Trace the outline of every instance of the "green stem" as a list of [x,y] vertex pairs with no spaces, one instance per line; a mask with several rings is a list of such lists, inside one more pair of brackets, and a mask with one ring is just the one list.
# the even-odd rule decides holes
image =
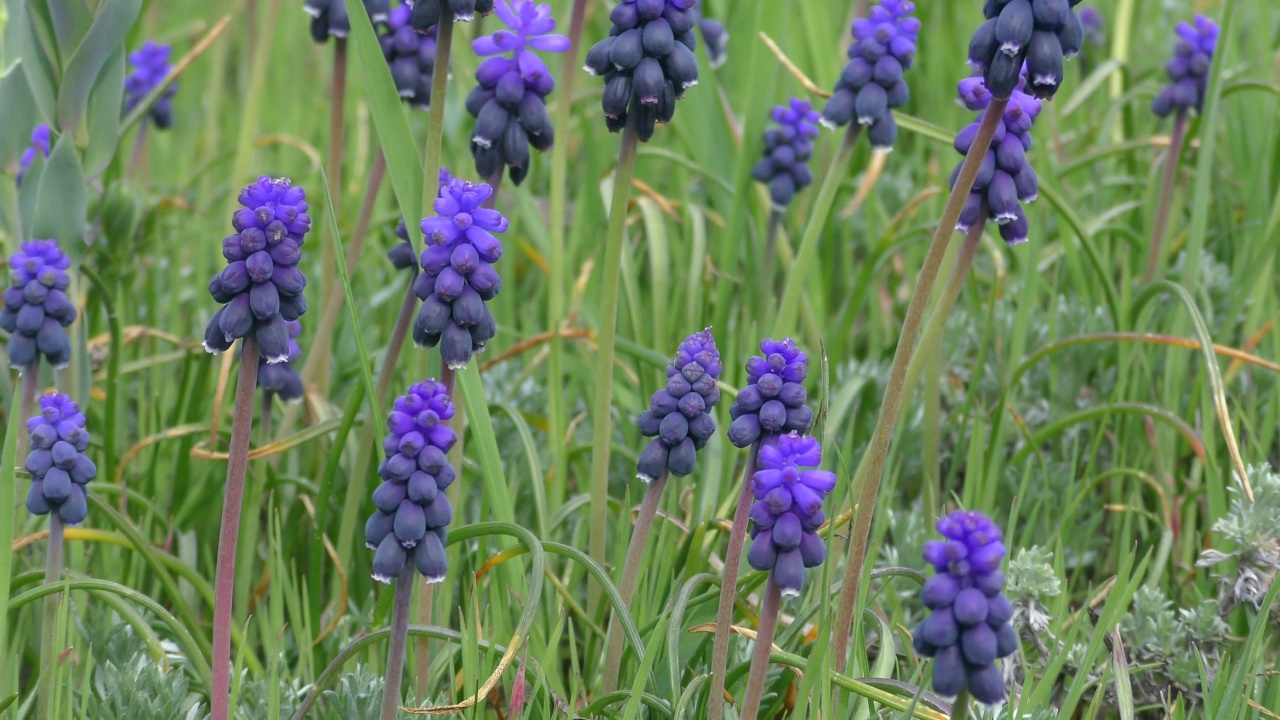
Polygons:
[[832,638],[835,666],[838,673],[844,672],[858,594],[860,588],[868,541],[879,489],[892,437],[900,414],[902,401],[907,390],[905,380],[928,302],[955,226],[1008,103],[1008,98],[994,98],[984,114],[978,132],[966,156],[934,235],[911,298],[897,345],[879,414],[870,445],[860,461],[853,485],[858,493],[854,524],[849,541],[845,572]]
[[[423,217],[432,206],[439,192],[438,179],[441,162],[441,152],[448,71],[433,74],[428,119],[428,125],[424,149],[424,169],[423,200],[418,217]],[[452,13],[444,12],[437,26],[437,37],[435,63],[434,67],[447,69],[452,43],[455,25]],[[415,233],[409,232],[411,239]]]
[[[38,358],[21,370],[21,397],[19,409],[19,418],[24,427],[27,419],[32,417],[40,388],[39,371],[40,366]],[[17,433],[14,458],[25,458],[29,436],[25,430]],[[0,509],[6,512],[12,509]]]
[[117,459],[116,450],[118,431],[118,420],[117,415],[121,393],[119,381],[123,350],[123,328],[113,297],[102,278],[92,269],[82,264],[79,270],[94,287],[100,298],[109,326],[109,353],[107,361],[107,389],[104,413],[106,419],[103,437],[103,466],[100,474],[106,478],[114,478]]
[[[341,213],[342,171],[344,148],[345,101],[347,66],[347,42],[345,38],[335,37],[332,82],[330,95],[328,161],[326,170],[329,180],[330,200],[336,215]],[[332,323],[324,332],[316,334],[318,344],[308,358],[308,369],[314,368],[313,374],[308,379],[322,396],[328,396],[330,376],[330,363],[334,338]],[[327,313],[330,306],[339,307],[343,293],[342,285],[338,280],[336,251],[332,243],[326,242],[322,244],[323,290],[322,308]],[[327,314],[321,320],[327,319]]]
[[[603,566],[606,562],[608,473],[611,447],[613,375],[622,254],[626,215],[632,187],[639,138],[634,126],[634,114],[624,130],[614,181],[604,261],[601,273],[600,324],[598,331],[595,396],[592,408],[593,433],[590,496],[590,533],[589,548],[591,558]],[[589,594],[588,611],[594,615],[600,599],[600,589],[592,585]]]
[[[55,670],[61,650],[56,647],[57,617],[61,596],[60,592],[45,597],[42,619],[41,650],[41,669],[46,673],[44,682],[40,682],[37,717],[50,718],[55,716],[52,704],[56,684],[54,680],[56,676]],[[64,550],[64,528],[56,509],[49,514],[49,535],[47,549],[45,584],[54,584],[61,580]]]
[[[268,478],[268,468],[265,460],[254,466],[254,483],[246,487],[244,518],[241,527],[242,542],[238,542],[234,602],[236,627],[243,626],[250,612],[257,549],[261,533],[261,520],[263,500]],[[261,396],[261,406],[257,431],[259,448],[270,443],[272,434],[274,393],[265,390]]]
[[1176,185],[1178,166],[1187,126],[1187,110],[1183,109],[1176,114],[1171,133],[1169,149],[1166,158],[1163,178],[1157,205],[1148,257],[1143,280],[1148,283],[1154,279],[1159,269],[1163,254],[1163,244],[1168,223],[1173,192]]
[[775,271],[778,237],[785,214],[785,210],[776,207],[771,210],[766,232],[761,275],[763,279],[762,285],[768,290],[768,294],[777,302],[777,287]]
[[969,707],[969,692],[966,687],[960,691],[952,705],[952,709],[951,720],[965,720],[967,716]]
[[729,537],[722,579],[713,644],[712,665],[712,683],[708,699],[707,716],[708,720],[719,720],[722,713],[729,645],[731,634],[730,628],[736,594],[736,587],[752,501],[751,480],[755,472],[759,448],[759,441],[751,447]]
[[781,596],[781,591],[771,576],[768,581],[760,618],[760,623],[754,648],[748,679],[747,689],[739,720],[756,720],[759,711],[775,635]]
[[[665,470],[661,476],[649,483],[636,520],[635,529],[631,538],[624,566],[619,590],[624,606],[630,607],[634,594],[648,539],[668,476]],[[618,678],[624,647],[621,625],[615,613],[611,623],[605,669],[604,693],[611,693],[618,688]]]
[[415,565],[407,560],[395,584],[394,598],[392,612],[392,621],[385,674],[384,695],[379,716],[380,720],[396,720],[402,694],[401,690],[408,637],[408,629],[415,578]]

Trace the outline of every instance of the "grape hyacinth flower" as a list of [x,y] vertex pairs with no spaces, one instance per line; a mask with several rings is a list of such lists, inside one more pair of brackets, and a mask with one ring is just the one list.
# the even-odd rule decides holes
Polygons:
[[813,412],[806,406],[807,394],[803,384],[808,371],[807,355],[799,350],[792,339],[787,338],[781,341],[765,340],[759,345],[763,355],[750,357],[746,365],[748,384],[739,393],[729,412],[733,420],[728,432],[729,441],[736,447],[745,448],[763,437],[774,437],[787,433],[805,433],[813,422]]
[[70,363],[71,347],[65,328],[77,318],[77,309],[65,293],[70,281],[67,271],[71,263],[54,240],[33,240],[22,244],[19,251],[9,258],[10,284],[3,292],[3,307],[0,311],[0,327],[10,334],[7,349],[11,366],[22,371],[37,363],[42,355],[50,365],[59,369]]
[[752,178],[768,186],[774,209],[780,211],[787,207],[798,192],[812,183],[813,177],[808,165],[813,152],[813,141],[818,135],[819,115],[805,99],[793,98],[788,104],[775,107],[771,113],[771,119],[779,126],[766,131],[763,138],[764,158],[752,169]]
[[995,660],[1011,655],[1017,648],[1017,634],[1009,623],[1014,609],[1003,593],[1004,577],[999,567],[1006,552],[1000,529],[987,517],[979,512],[958,510],[938,520],[937,530],[945,539],[926,542],[923,557],[938,572],[922,587],[922,601],[931,613],[915,630],[913,640],[916,652],[922,656],[934,658],[932,680],[934,691],[946,696],[955,696],[965,688],[979,702],[990,705],[1000,703],[1005,697],[1004,681]]
[[379,35],[379,42],[400,97],[413,107],[426,110],[430,103],[436,51],[436,30],[433,28],[424,33],[416,32],[410,25],[410,7],[401,5],[391,10],[386,21],[386,31]]
[[[166,78],[173,68],[169,61],[171,50],[170,46],[146,41],[139,50],[129,54],[128,62],[134,68],[125,81],[125,114],[129,113],[156,87]],[[162,130],[171,127],[173,118],[172,99],[178,89],[176,83],[169,86],[150,109],[149,116],[156,128]]]
[[429,584],[442,581],[448,571],[444,547],[453,512],[445,491],[457,476],[446,455],[456,442],[455,433],[446,425],[454,414],[454,407],[443,384],[428,379],[410,387],[407,394],[397,399],[387,421],[388,435],[382,440],[385,457],[377,472],[383,481],[373,493],[373,502],[377,509],[366,524],[366,545],[374,550],[373,579],[386,584],[399,576],[406,563],[412,563]]
[[26,175],[37,157],[41,155],[47,159],[51,151],[51,130],[49,125],[40,122],[33,130],[30,139],[31,145],[25,148],[20,158],[19,169],[16,178],[16,185],[20,188]]
[[545,97],[555,88],[555,79],[547,65],[533,51],[563,53],[569,48],[569,40],[566,36],[552,33],[556,25],[549,4],[537,4],[532,0],[496,0],[495,13],[510,30],[499,30],[492,35],[478,38],[471,45],[478,56],[487,58],[476,72],[477,87],[472,90],[466,101],[466,109],[477,120],[471,139],[471,148],[478,174],[483,178],[493,178],[507,166],[512,182],[519,186],[528,173],[531,147],[542,152],[549,150],[554,142],[554,130],[545,106]]
[[1091,45],[1100,46],[1105,43],[1105,20],[1100,10],[1092,5],[1079,9],[1079,16],[1085,36],[1085,42]]
[[698,65],[694,52],[696,48],[697,0],[621,0],[612,10],[610,36],[593,46],[587,53],[585,68],[590,74],[605,77],[602,105],[607,125],[612,132],[622,131],[631,114],[640,140],[645,143],[652,138],[656,124],[669,122],[674,117],[676,101],[698,81]]
[[73,526],[82,523],[87,515],[86,485],[97,476],[96,466],[85,453],[90,443],[90,435],[85,429],[86,419],[79,407],[68,395],[58,393],[39,397],[40,414],[27,420],[27,429],[31,437],[31,448],[24,465],[32,477],[26,501],[27,509],[36,516],[55,513],[62,523]]
[[722,23],[716,20],[702,16],[700,11],[698,17],[698,27],[703,39],[712,69],[720,68],[727,60],[727,47],[730,37],[728,31]]
[[[344,0],[304,0],[304,10],[311,18],[311,34],[316,43],[324,43],[331,37],[346,38],[350,30],[350,20]],[[390,10],[390,0],[364,0],[364,6],[374,24],[387,21]]]
[[1216,23],[1201,15],[1196,15],[1193,25],[1183,22],[1177,26],[1178,41],[1175,46],[1175,53],[1165,66],[1170,82],[1155,99],[1152,106],[1153,113],[1160,117],[1193,109],[1197,112],[1202,111],[1208,79],[1219,31]]
[[259,358],[259,368],[257,380],[257,386],[266,392],[273,393],[286,402],[300,402],[304,395],[304,384],[294,365],[300,358],[301,352],[297,339],[301,332],[301,323],[295,319],[286,322],[289,341],[289,350],[287,359],[283,362],[269,363],[264,357]]
[[750,510],[752,542],[747,556],[749,564],[757,570],[770,572],[783,597],[798,597],[802,589],[805,569],[819,566],[825,559],[825,544],[815,531],[826,521],[821,508],[824,499],[836,485],[835,473],[816,469],[822,462],[821,448],[817,439],[794,432],[779,437],[776,444],[760,447],[757,470],[751,479],[751,491],[756,501]]
[[450,12],[454,22],[470,22],[478,15],[483,16],[493,12],[495,5],[494,0],[404,0],[412,8],[411,23],[412,27],[419,32],[424,32],[437,25],[444,12]]
[[[388,259],[397,270],[403,270],[413,268],[417,261],[403,217],[398,221],[394,233],[401,241],[392,247],[387,253]],[[440,168],[438,179],[440,192],[453,181],[453,176],[447,168]]]
[[822,113],[822,125],[832,128],[846,125],[856,118],[858,123],[868,127],[868,137],[873,149],[890,150],[897,136],[897,126],[891,110],[905,104],[909,98],[909,89],[904,77],[904,71],[912,66],[921,24],[912,14],[916,5],[908,0],[881,0],[880,5],[871,9],[869,17],[856,19],[852,26],[853,41],[848,50],[849,61],[844,68],[833,93]]
[[215,354],[229,350],[236,340],[255,333],[261,355],[269,364],[286,362],[290,354],[290,337],[287,323],[306,313],[307,305],[303,293],[307,280],[298,266],[305,237],[311,226],[304,189],[293,185],[289,179],[262,176],[240,193],[238,200],[242,207],[233,214],[233,226],[237,232],[223,240],[223,255],[229,264],[209,282],[209,291],[215,301],[225,305],[214,314],[205,331],[204,348]]
[[422,347],[440,346],[442,358],[448,368],[456,370],[466,366],[474,353],[482,351],[486,343],[496,335],[496,322],[485,303],[499,293],[502,281],[492,265],[502,256],[503,247],[495,235],[507,231],[508,221],[498,211],[481,206],[494,192],[489,185],[454,178],[441,192],[434,204],[437,216],[422,220],[421,229],[426,238],[426,247],[419,258],[423,271],[415,281],[414,292],[423,302],[413,329],[414,343]]
[[[1031,128],[1042,107],[1041,101],[1022,91],[1027,82],[1025,76],[1013,91],[992,140],[992,144],[979,171],[972,190],[962,210],[956,227],[962,233],[981,220],[984,207],[988,219],[998,224],[1002,238],[1011,247],[1027,242],[1029,229],[1026,214],[1021,204],[1032,202],[1038,197],[1038,177],[1024,154],[1032,147]],[[982,112],[990,105],[993,94],[979,75],[960,81],[959,88],[959,102],[970,110]],[[981,117],[958,134],[953,147],[962,155],[966,155],[979,130]],[[951,178],[954,183],[960,169],[958,164]]]
[[997,98],[1007,98],[1020,85],[1022,75],[1026,73],[1031,94],[1040,99],[1052,98],[1060,86],[1063,76],[1063,60],[1079,53],[1084,40],[1084,30],[1081,20],[1073,9],[1081,0],[986,0],[983,13],[987,19],[972,36],[969,48],[969,62],[979,72],[983,74],[987,85]]
[[703,448],[716,429],[715,420],[710,413],[720,399],[720,391],[716,384],[724,368],[709,328],[689,336],[681,343],[673,360],[666,369],[667,386],[653,394],[649,408],[639,415],[638,424],[642,436],[654,438],[642,452],[639,459],[637,477],[648,484],[666,472],[679,476],[689,476],[695,469],[697,451]]

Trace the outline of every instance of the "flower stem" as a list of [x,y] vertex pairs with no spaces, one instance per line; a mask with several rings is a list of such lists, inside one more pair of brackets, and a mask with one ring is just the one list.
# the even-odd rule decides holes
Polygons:
[[[335,215],[341,215],[342,171],[344,148],[345,98],[348,53],[346,38],[335,37],[331,94],[330,101],[328,160],[326,170],[331,201]],[[313,375],[309,378],[322,396],[327,396],[329,387],[333,334],[331,325],[326,333],[315,335],[321,345],[310,354],[308,365],[314,367]],[[323,286],[323,308],[327,312],[330,305],[340,305],[343,292],[342,286],[338,279],[336,250],[331,242],[323,242],[322,246]]]
[[[60,649],[56,647],[57,621],[57,614],[61,601],[61,593],[56,593],[45,597],[42,619],[41,650],[41,668],[46,674],[46,681],[40,683],[37,717],[54,718],[53,693],[55,687],[53,669],[57,662]],[[51,584],[59,582],[62,576],[64,548],[64,527],[56,509],[49,514],[49,533],[44,584]]]
[[854,523],[849,542],[844,579],[832,634],[833,655],[837,672],[844,672],[857,597],[864,567],[866,551],[880,484],[887,459],[890,441],[897,423],[906,389],[905,380],[928,302],[955,226],[1008,103],[1008,98],[994,98],[984,114],[978,132],[962,165],[922,266],[909,304],[895,352],[879,414],[870,445],[860,461],[853,485],[858,494]]
[[[261,514],[265,491],[268,481],[268,468],[266,462],[260,462],[255,467],[254,482],[246,487],[242,516],[248,519],[241,523],[240,537],[237,548],[234,606],[238,610],[233,617],[238,626],[243,624],[251,610],[254,568],[261,531]],[[257,429],[259,447],[269,444],[273,430],[273,415],[274,393],[263,390]]]
[[[39,370],[39,361],[38,359],[23,368],[20,374],[22,379],[19,418],[23,423],[32,416],[40,389]],[[15,458],[25,458],[29,436],[25,431],[17,434],[15,449]],[[7,512],[12,509],[2,509]]]
[[[632,114],[624,130],[614,181],[604,261],[601,273],[600,319],[598,332],[595,393],[591,415],[593,424],[590,499],[590,529],[589,548],[591,558],[603,566],[606,560],[608,472],[611,448],[613,373],[623,240],[627,210],[630,199],[639,139]],[[592,584],[589,596],[589,612],[594,614],[600,600],[600,586]]]
[[754,648],[747,689],[739,720],[756,720],[759,710],[771,654],[776,628],[781,597],[781,591],[771,576],[768,581],[760,617],[760,623]]
[[493,191],[489,198],[485,200],[482,206],[487,209],[491,209],[495,207],[503,182],[505,166],[501,166],[499,170],[489,176],[485,181],[491,187]]
[[435,68],[443,68],[445,71],[433,73],[427,133],[424,148],[424,173],[423,200],[418,217],[423,217],[432,206],[439,192],[438,180],[441,163],[441,150],[449,61],[455,25],[452,13],[443,11],[437,29]]
[[767,291],[767,295],[773,297],[776,303],[781,300],[777,297],[777,287],[775,273],[775,268],[778,237],[785,214],[784,210],[777,208],[773,208],[770,213],[766,233],[762,264],[762,285]]
[[226,720],[229,716],[231,662],[231,628],[236,556],[252,426],[259,353],[256,335],[250,333],[241,342],[241,359],[236,391],[231,441],[229,451],[226,485],[216,565],[213,637],[213,658],[211,700],[211,720]]
[[963,688],[959,693],[952,705],[952,709],[951,720],[965,720],[967,716],[969,708],[969,692],[967,688]]
[[379,716],[380,720],[396,720],[402,694],[401,690],[408,637],[408,629],[415,576],[415,565],[407,560],[400,574],[396,580],[392,612],[392,622],[385,673],[384,696]]
[[1144,282],[1150,283],[1156,277],[1162,258],[1162,250],[1168,222],[1173,192],[1177,178],[1177,171],[1187,126],[1187,111],[1183,109],[1176,114],[1171,133],[1170,145],[1166,158],[1164,173],[1157,205],[1147,263],[1144,274]]
[[751,479],[755,473],[760,445],[758,441],[751,448],[743,478],[743,484],[735,511],[726,554],[713,643],[712,666],[712,685],[708,699],[707,716],[709,720],[719,720],[722,711],[732,615],[736,591],[736,586],[747,529],[752,498],[751,489]]
[[139,124],[131,154],[126,174],[126,179],[131,182],[136,181],[138,172],[144,164],[146,145],[147,130],[149,125],[148,119],[144,118]]
[[[623,606],[630,607],[634,594],[648,539],[668,476],[665,470],[659,477],[648,484],[629,545],[619,588]],[[606,660],[604,693],[608,694],[617,689],[619,672],[624,646],[621,625],[615,613],[611,622]]]

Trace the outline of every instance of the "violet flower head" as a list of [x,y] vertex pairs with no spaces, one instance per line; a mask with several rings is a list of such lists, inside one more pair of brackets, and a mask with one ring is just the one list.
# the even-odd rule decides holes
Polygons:
[[991,705],[1001,702],[1006,694],[1003,679],[995,661],[1016,652],[1018,644],[1016,632],[1009,623],[1013,613],[1012,605],[1003,593],[1005,579],[999,568],[1006,553],[1000,529],[987,517],[979,512],[958,510],[938,520],[936,528],[945,539],[926,542],[923,557],[938,572],[921,588],[922,601],[931,613],[914,631],[913,644],[918,655],[934,658],[932,681],[934,690],[945,696],[955,696],[965,687],[977,701]]
[[[957,223],[957,230],[966,232],[986,214],[987,219],[998,224],[1001,236],[1010,247],[1027,242],[1029,231],[1028,220],[1022,204],[1036,201],[1038,194],[1038,178],[1025,153],[1032,148],[1031,128],[1042,107],[1041,101],[1023,92],[1026,82],[1025,76],[1012,92],[1008,103]],[[973,76],[959,82],[959,102],[970,110],[983,111],[989,106],[993,95],[981,76]],[[966,155],[978,132],[981,116],[958,134],[954,146],[959,154]],[[959,163],[950,178],[953,187],[960,168]]]
[[1202,110],[1210,71],[1220,29],[1214,22],[1201,15],[1197,15],[1193,24],[1179,23],[1176,30],[1178,37],[1174,55],[1165,66],[1170,82],[1155,99],[1152,106],[1152,112],[1161,118],[1177,112],[1183,112],[1193,109],[1198,113]]
[[704,42],[711,67],[715,69],[724,65],[727,60],[727,47],[730,36],[725,26],[717,20],[705,17],[698,11],[698,28]]
[[307,280],[298,266],[305,237],[311,226],[303,189],[293,185],[289,179],[263,176],[242,191],[237,199],[243,208],[234,212],[232,224],[237,232],[223,240],[223,255],[229,264],[208,283],[214,301],[224,305],[213,316],[205,331],[204,348],[214,354],[230,349],[235,340],[255,333],[261,356],[269,364],[286,362],[290,354],[290,337],[287,323],[306,313],[307,305],[303,293]]
[[49,125],[41,123],[34,128],[30,137],[31,145],[25,148],[20,158],[19,169],[16,178],[16,184],[20,189],[24,179],[37,157],[42,156],[47,159],[51,151],[51,130]]
[[763,138],[764,156],[751,171],[753,179],[769,186],[773,209],[780,211],[787,207],[798,192],[812,183],[813,177],[808,164],[813,152],[813,141],[818,135],[819,115],[805,99],[793,98],[788,104],[775,107],[770,116],[777,126],[766,131]]
[[1093,6],[1087,6],[1077,11],[1085,34],[1085,42],[1095,46],[1102,46],[1105,42],[1105,20],[1100,10]]
[[294,365],[300,359],[301,353],[297,340],[301,332],[301,323],[296,320],[286,321],[289,341],[288,357],[284,362],[268,363],[265,358],[259,357],[259,370],[256,385],[265,392],[273,393],[286,402],[300,402],[304,395],[304,386],[300,375]]
[[[125,114],[129,113],[156,87],[166,78],[173,68],[169,61],[171,50],[170,46],[146,41],[139,50],[129,54],[128,62],[134,68],[125,81]],[[177,90],[177,83],[169,86],[150,109],[149,116],[157,129],[168,129],[172,124],[173,116],[172,99]]]
[[655,438],[642,452],[638,464],[637,477],[647,483],[655,480],[665,472],[678,476],[691,475],[696,468],[696,452],[704,448],[717,427],[710,413],[721,397],[716,384],[724,368],[710,328],[689,336],[681,343],[673,360],[666,369],[667,385],[652,395],[650,408],[639,415],[638,424],[642,436]]
[[856,20],[852,27],[853,41],[848,50],[849,61],[844,68],[833,93],[822,112],[822,124],[831,128],[848,125],[853,119],[867,127],[868,137],[873,149],[890,151],[897,136],[897,126],[891,110],[905,104],[909,98],[909,89],[904,77],[904,71],[910,68],[914,60],[921,23],[913,14],[916,5],[908,0],[881,0],[880,5],[871,9],[869,17]]
[[375,580],[386,583],[397,577],[406,564],[412,562],[429,584],[442,581],[448,571],[444,547],[453,512],[445,491],[457,476],[446,456],[457,439],[447,424],[454,414],[454,407],[443,384],[429,380],[411,386],[407,394],[397,399],[387,421],[388,434],[383,441],[385,458],[377,470],[382,482],[373,493],[375,511],[366,524],[366,546],[375,551],[372,576]]
[[770,572],[783,597],[798,597],[802,589],[805,569],[820,565],[825,559],[826,547],[816,530],[825,522],[821,504],[837,483],[834,473],[817,469],[823,459],[818,439],[792,432],[778,438],[776,444],[761,446],[758,458],[759,468],[751,478],[751,490],[756,501],[750,510],[752,543],[748,552],[748,561],[753,569]]
[[42,356],[51,365],[57,368],[65,367],[70,361],[71,347],[65,328],[73,323],[77,316],[77,309],[65,292],[71,280],[67,272],[71,262],[54,240],[34,240],[23,243],[9,261],[10,285],[3,290],[3,307],[0,311],[0,327],[10,334],[7,347],[10,364],[13,368],[25,371],[37,363]]
[[435,68],[436,42],[436,28],[423,33],[416,32],[410,25],[411,10],[408,6],[402,5],[394,8],[387,17],[385,30],[379,35],[379,42],[400,98],[415,108],[426,109],[430,106],[432,84]]
[[553,126],[545,105],[545,97],[555,88],[555,79],[547,65],[534,51],[561,53],[569,48],[569,40],[566,36],[552,33],[556,25],[549,4],[537,4],[532,0],[496,0],[495,13],[509,28],[475,40],[472,46],[477,55],[487,58],[476,71],[477,87],[472,90],[466,101],[467,110],[477,121],[470,141],[478,175],[484,178],[493,177],[507,167],[512,181],[518,186],[527,175],[530,162],[530,147],[544,153],[555,143]]
[[[318,43],[324,43],[331,37],[346,38],[350,30],[350,20],[344,0],[305,0],[303,9],[312,18],[310,27],[312,38]],[[364,6],[371,20],[375,24],[386,21],[390,11],[390,0],[364,0]]]
[[[396,237],[401,241],[393,246],[387,253],[388,259],[397,270],[406,270],[416,267],[417,259],[403,218],[398,221],[394,232]],[[440,190],[438,194],[453,181],[453,176],[448,169],[442,167],[439,172],[438,181]]]
[[86,485],[97,476],[96,466],[85,454],[91,438],[85,427],[86,419],[78,405],[65,394],[56,393],[39,397],[40,414],[27,420],[27,428],[31,438],[31,448],[24,464],[32,479],[26,500],[27,510],[36,515],[55,513],[64,524],[73,526],[82,523],[87,515]]
[[420,226],[427,244],[420,257],[422,271],[415,280],[414,291],[423,302],[413,329],[414,343],[422,348],[440,345],[442,360],[451,369],[462,369],[496,334],[496,323],[486,303],[501,291],[501,279],[492,265],[501,257],[503,248],[496,235],[507,231],[508,221],[498,211],[481,206],[494,192],[489,185],[454,178],[442,191],[433,206],[437,215],[423,220]]
[[745,363],[749,382],[739,393],[729,412],[733,421],[727,432],[730,441],[735,447],[744,448],[762,439],[771,440],[785,433],[805,433],[813,422],[813,412],[806,406],[807,394],[803,384],[808,372],[807,355],[799,350],[791,338],[778,341],[765,339],[760,346],[762,356],[753,356]]
[[1063,60],[1079,53],[1084,41],[1084,27],[1074,8],[1081,0],[986,0],[983,13],[987,19],[973,34],[969,48],[969,63],[984,76],[987,85],[997,97],[1006,98],[1019,86],[1023,74],[1027,75],[1030,94],[1042,99],[1052,98],[1060,86],[1063,78]]
[[697,0],[621,0],[612,10],[610,36],[593,46],[586,55],[585,69],[592,75],[603,76],[605,81],[602,106],[608,128],[615,133],[625,128],[630,116],[641,142],[651,140],[657,123],[667,123],[673,118],[677,100],[699,80],[696,51]]
[[494,0],[404,0],[412,8],[411,23],[412,27],[419,32],[424,32],[437,25],[444,12],[450,12],[455,22],[470,22],[478,15],[483,16],[493,12],[495,5]]

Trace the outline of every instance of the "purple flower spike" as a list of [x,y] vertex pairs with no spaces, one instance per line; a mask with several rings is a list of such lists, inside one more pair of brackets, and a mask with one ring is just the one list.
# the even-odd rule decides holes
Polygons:
[[38,362],[41,357],[57,369],[69,364],[71,346],[65,329],[78,317],[76,307],[65,293],[70,281],[67,270],[72,263],[53,240],[33,240],[22,244],[19,251],[9,259],[10,285],[3,292],[3,307],[0,311],[0,327],[10,334],[7,349],[11,366],[24,371]]
[[1040,99],[1053,98],[1063,80],[1063,61],[1079,53],[1084,41],[1084,26],[1073,8],[1080,0],[986,0],[984,14],[987,19],[972,36],[969,49],[969,63],[983,75],[987,85],[997,97],[1007,98],[1020,86],[1021,76],[1026,75],[1031,94]]
[[[402,241],[394,246],[387,253],[388,258],[397,270],[405,270],[415,267],[417,261],[406,225],[402,219],[397,222],[394,234]],[[438,197],[453,180],[451,172],[446,168],[442,167],[439,172],[438,180],[439,186]]]
[[774,209],[779,211],[785,209],[800,190],[811,184],[813,179],[808,163],[813,151],[813,141],[818,135],[819,114],[813,110],[809,102],[795,97],[788,104],[775,107],[770,118],[779,126],[764,132],[764,158],[753,168],[752,178],[769,186]]
[[261,357],[257,382],[258,387],[265,391],[278,395],[283,401],[291,403],[300,402],[304,395],[304,387],[301,377],[294,365],[300,358],[301,352],[297,339],[301,332],[301,324],[298,320],[286,321],[288,336],[288,356],[285,361],[272,364]]
[[306,234],[312,225],[303,189],[292,185],[289,179],[263,176],[240,192],[238,200],[242,208],[234,213],[232,224],[237,233],[223,239],[223,255],[229,264],[209,282],[209,291],[214,300],[224,306],[216,312],[206,328],[204,342],[205,350],[215,354],[229,350],[235,340],[255,333],[258,342],[260,355],[269,364],[287,362],[291,354],[289,321],[297,320],[308,309],[303,294],[307,279],[297,266]]
[[[331,37],[346,38],[350,30],[350,20],[344,0],[305,0],[303,9],[311,18],[311,34],[316,43],[324,43]],[[364,0],[364,5],[372,22],[376,24],[387,20],[390,10],[390,0]]]
[[[129,54],[128,62],[134,68],[125,81],[125,114],[129,113],[157,86],[166,78],[173,68],[169,61],[171,50],[170,46],[157,44],[147,40],[139,50]],[[177,90],[176,83],[170,85],[151,108],[149,116],[157,129],[167,129],[171,127],[173,118],[172,99]]]
[[733,421],[728,430],[728,438],[735,447],[744,448],[760,440],[771,442],[784,433],[806,433],[813,421],[813,413],[805,404],[807,396],[803,383],[808,371],[807,355],[799,350],[791,338],[780,341],[766,340],[759,345],[763,356],[752,356],[747,362],[748,384],[739,393],[729,412]]
[[384,459],[377,472],[383,481],[373,493],[375,511],[366,524],[366,546],[375,551],[372,576],[377,581],[387,583],[396,578],[408,562],[412,563],[429,583],[442,582],[447,572],[447,560],[444,553],[448,526],[452,520],[452,508],[444,492],[457,476],[446,455],[457,440],[447,423],[454,416],[454,407],[443,384],[429,380],[411,386],[407,394],[397,399],[387,421],[388,435],[383,439]]
[[1017,634],[1009,623],[1013,610],[1009,600],[1003,595],[1004,577],[999,568],[1006,553],[1000,529],[987,517],[979,512],[958,510],[937,521],[937,529],[944,539],[926,542],[923,557],[938,572],[922,587],[922,601],[931,613],[914,631],[913,644],[918,655],[934,658],[932,681],[935,692],[952,697],[966,687],[977,701],[994,706],[1005,699],[1005,687],[996,660],[1010,655],[1018,649]]
[[1194,21],[1194,26],[1187,23],[1179,23],[1176,32],[1178,36],[1174,55],[1165,66],[1170,83],[1155,99],[1152,106],[1153,113],[1160,117],[1193,109],[1198,113],[1202,110],[1210,71],[1219,31],[1216,23],[1198,14]]
[[722,67],[727,60],[727,47],[730,37],[728,31],[722,23],[716,20],[702,16],[699,11],[698,27],[703,39],[712,69]]
[[440,345],[442,359],[449,368],[456,370],[466,367],[474,353],[482,351],[486,343],[496,335],[496,323],[486,303],[501,291],[501,280],[493,266],[502,255],[503,247],[496,236],[507,231],[508,222],[498,211],[481,207],[494,191],[489,185],[454,178],[443,188],[433,206],[438,215],[423,220],[421,224],[426,246],[420,257],[422,271],[415,282],[414,291],[423,302],[413,329],[414,343],[422,348]]
[[51,129],[47,124],[41,123],[34,128],[30,137],[31,145],[24,149],[20,159],[19,168],[16,178],[16,185],[20,188],[25,177],[37,157],[42,156],[47,159],[51,151]]
[[426,109],[430,106],[432,84],[435,68],[436,42],[436,32],[435,27],[424,33],[418,33],[410,25],[411,10],[408,6],[402,5],[393,9],[387,17],[385,30],[379,36],[379,42],[398,92],[401,98],[415,108]]
[[751,509],[751,543],[747,560],[754,569],[770,572],[783,597],[798,597],[802,589],[805,569],[820,565],[825,559],[826,547],[816,531],[825,521],[821,503],[836,485],[835,473],[816,469],[822,462],[821,448],[817,439],[792,432],[778,438],[776,444],[761,447],[758,460],[759,468],[751,479],[751,489],[756,502]]
[[86,485],[97,476],[96,466],[85,454],[90,442],[90,434],[85,430],[86,420],[77,403],[65,394],[51,394],[39,398],[40,414],[27,420],[27,428],[31,438],[31,448],[24,464],[32,479],[26,501],[27,509],[36,516],[56,513],[64,524],[73,526],[82,523],[87,515]]
[[822,124],[833,129],[848,124],[854,120],[868,128],[868,136],[873,148],[882,151],[891,150],[897,135],[897,126],[891,110],[905,104],[909,98],[909,89],[903,73],[913,65],[921,23],[912,14],[915,10],[915,4],[907,0],[881,0],[880,5],[871,9],[869,17],[856,20],[852,27],[853,41],[848,50],[849,59],[822,114]]
[[716,423],[710,413],[721,397],[716,384],[724,368],[709,328],[689,336],[681,343],[673,360],[667,368],[667,385],[652,396],[650,408],[639,415],[638,425],[642,435],[654,438],[641,454],[636,477],[647,483],[656,480],[665,471],[677,476],[689,476],[696,469],[696,452],[704,448],[716,429]]
[[477,16],[489,15],[495,8],[495,0],[405,0],[406,4],[412,8],[411,23],[413,28],[419,32],[425,32],[437,25],[443,13],[450,12],[455,22],[470,22]]

